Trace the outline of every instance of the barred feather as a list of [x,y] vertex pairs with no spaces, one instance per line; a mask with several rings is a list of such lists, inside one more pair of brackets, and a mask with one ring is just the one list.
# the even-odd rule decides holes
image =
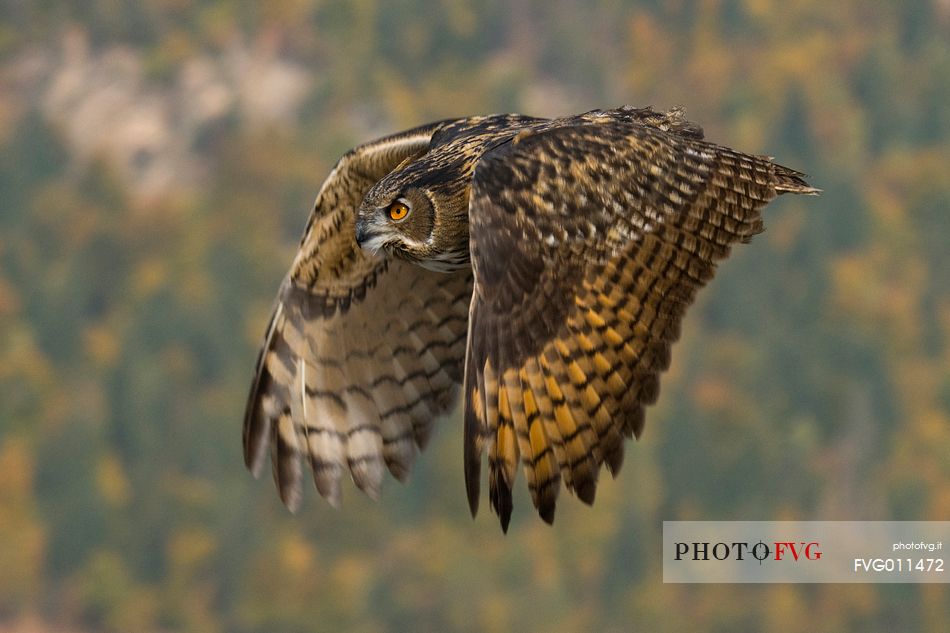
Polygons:
[[365,192],[382,176],[426,147],[437,123],[359,147],[341,160],[322,187],[292,269],[282,286],[259,359],[245,417],[244,446],[246,464],[257,475],[269,451],[280,497],[290,510],[296,510],[302,497],[303,462],[309,463],[317,490],[334,507],[341,503],[343,477],[348,474],[357,486],[372,498],[378,497],[386,468],[400,481],[407,476],[417,449],[426,445],[434,420],[452,407],[461,372],[471,280],[469,270],[441,275],[407,263],[365,254],[356,244],[353,234],[356,212]]
[[[471,248],[476,285],[471,312],[469,347],[474,375],[466,377],[467,385],[477,385],[485,406],[466,411],[476,421],[466,425],[466,455],[474,462],[483,443],[492,447],[489,457],[492,506],[506,530],[511,510],[497,501],[510,499],[509,461],[497,445],[507,445],[514,427],[534,505],[545,520],[551,521],[559,482],[586,503],[593,503],[601,464],[616,474],[623,462],[623,437],[641,436],[645,407],[658,400],[660,374],[670,366],[670,346],[679,337],[681,320],[696,291],[712,278],[717,260],[727,257],[733,244],[745,242],[762,230],[761,209],[780,192],[815,193],[798,173],[759,157],[746,155],[702,141],[701,135],[650,115],[634,116],[629,110],[591,113],[525,131],[483,156],[475,170],[470,215]],[[478,494],[477,467],[465,469],[470,500]],[[493,386],[500,375],[503,388],[481,391],[482,382]]]

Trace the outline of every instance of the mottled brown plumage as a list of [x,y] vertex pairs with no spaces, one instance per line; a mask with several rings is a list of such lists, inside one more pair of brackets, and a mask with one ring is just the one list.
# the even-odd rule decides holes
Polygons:
[[358,147],[343,157],[323,186],[296,259],[282,287],[258,365],[245,420],[245,459],[257,473],[270,446],[278,489],[289,508],[298,506],[302,484],[301,459],[309,459],[318,490],[334,504],[339,503],[341,478],[348,470],[356,484],[374,497],[378,493],[384,464],[400,479],[407,474],[416,446],[423,447],[434,419],[452,407],[457,384],[463,382],[466,486],[472,514],[477,512],[482,454],[488,452],[490,502],[506,530],[512,509],[512,490],[520,461],[533,502],[544,520],[552,522],[560,485],[592,504],[602,463],[615,474],[622,464],[624,439],[642,433],[645,407],[655,402],[684,311],[732,247],[762,230],[761,209],[780,192],[816,193],[797,171],[702,140],[702,131],[675,110],[666,113],[627,107],[550,120],[506,114],[438,122]]
[[435,123],[356,148],[341,159],[320,190],[295,261],[281,287],[259,358],[245,416],[244,447],[246,465],[256,474],[261,472],[269,446],[276,484],[283,500],[292,510],[298,507],[302,491],[303,461],[309,462],[318,491],[334,506],[340,503],[341,479],[348,471],[357,485],[372,496],[378,495],[384,465],[400,480],[407,475],[417,447],[425,446],[434,419],[452,406],[461,376],[471,285],[470,270],[440,275],[403,261],[364,253],[354,239],[355,212],[366,191],[400,162],[427,147]]

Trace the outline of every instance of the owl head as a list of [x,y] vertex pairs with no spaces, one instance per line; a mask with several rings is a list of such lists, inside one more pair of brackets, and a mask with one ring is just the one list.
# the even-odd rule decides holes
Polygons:
[[434,168],[427,155],[395,170],[377,182],[366,194],[358,211],[355,229],[355,240],[365,251],[376,253],[382,250],[390,255],[414,262],[432,270],[449,272],[469,265],[468,224],[467,218],[469,193],[468,178],[456,168],[451,171],[453,178],[441,177],[449,170]]

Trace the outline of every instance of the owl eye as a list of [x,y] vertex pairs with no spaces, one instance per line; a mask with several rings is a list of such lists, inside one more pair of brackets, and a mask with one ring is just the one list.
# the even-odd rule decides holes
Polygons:
[[410,211],[409,205],[404,200],[400,199],[390,205],[388,209],[388,214],[391,220],[398,222],[401,221],[407,217]]

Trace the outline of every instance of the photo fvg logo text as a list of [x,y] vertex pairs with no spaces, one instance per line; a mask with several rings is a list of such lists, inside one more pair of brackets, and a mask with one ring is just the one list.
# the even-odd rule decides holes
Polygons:
[[732,558],[741,562],[747,558],[753,558],[761,563],[768,560],[780,561],[787,560],[797,561],[802,560],[820,560],[822,555],[820,543],[816,541],[776,541],[769,544],[760,540],[752,544],[744,541],[722,542],[675,542],[675,560],[682,560],[687,557],[694,561],[716,560],[721,561]]
[[907,522],[885,521],[846,522],[680,521],[663,522],[663,581],[677,583],[788,583],[950,582],[950,573],[944,574],[943,542],[950,539],[950,522]]

